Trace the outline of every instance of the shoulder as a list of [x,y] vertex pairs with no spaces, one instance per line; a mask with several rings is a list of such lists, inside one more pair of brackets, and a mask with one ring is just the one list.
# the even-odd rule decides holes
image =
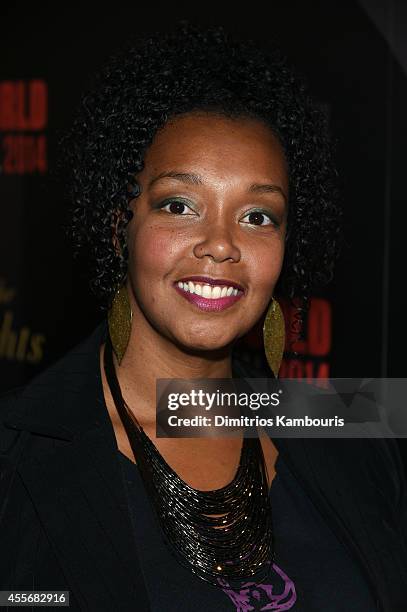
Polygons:
[[103,321],[88,337],[26,385],[9,391],[0,395],[0,453],[4,452],[16,437],[17,431],[26,430],[35,432],[58,431],[63,432],[63,423],[70,421],[70,416],[79,413],[80,406],[75,406],[91,389],[95,390],[95,385],[89,384],[96,380],[98,364],[99,347],[106,331],[106,325]]
[[[367,497],[367,492],[374,491],[383,504],[389,503],[399,521],[405,521],[405,527],[407,532],[407,482],[405,470],[398,443],[396,438],[286,438],[281,440],[273,439],[276,445],[301,475],[308,481],[314,478],[320,478],[320,485],[327,492],[331,487],[337,487],[337,480],[342,473],[347,483],[351,483],[356,495]],[[260,379],[271,378],[273,374],[257,367],[253,364],[242,360],[238,354],[233,356],[233,373],[236,378]]]
[[[288,445],[301,447],[305,454],[313,455],[315,450],[320,462],[325,457],[340,459],[341,466],[353,472],[355,477],[362,476],[364,466],[373,471],[375,470],[379,479],[379,473],[383,477],[382,484],[383,488],[389,487],[396,499],[407,498],[406,474],[398,443],[396,438],[326,438],[292,439]],[[255,364],[244,361],[238,354],[233,356],[233,373],[236,378],[259,379],[272,379],[272,383],[277,382],[270,370],[259,368]]]

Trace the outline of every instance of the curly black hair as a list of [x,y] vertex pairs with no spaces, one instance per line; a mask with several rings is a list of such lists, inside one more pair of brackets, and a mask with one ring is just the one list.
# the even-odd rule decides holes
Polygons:
[[[131,44],[113,58],[98,76],[92,91],[83,97],[77,117],[62,142],[71,179],[69,193],[72,208],[71,229],[75,253],[83,255],[89,267],[91,289],[108,307],[115,291],[127,274],[126,226],[132,215],[128,203],[137,193],[136,174],[143,169],[143,158],[157,131],[173,116],[198,110],[211,111],[231,117],[247,116],[257,118],[269,125],[280,140],[288,162],[290,193],[285,259],[277,290],[278,295],[307,300],[313,287],[330,281],[339,246],[341,212],[337,195],[337,177],[333,163],[326,112],[309,95],[306,85],[290,68],[279,50],[273,47],[262,50],[253,42],[233,40],[222,26],[200,28],[182,21],[173,32],[154,35]],[[117,230],[120,252],[113,247],[112,236]]]

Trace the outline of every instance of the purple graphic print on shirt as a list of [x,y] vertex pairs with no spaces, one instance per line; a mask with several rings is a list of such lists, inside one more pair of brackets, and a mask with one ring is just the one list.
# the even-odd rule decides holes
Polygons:
[[236,612],[270,611],[271,610],[281,612],[291,609],[294,605],[297,599],[295,587],[293,582],[277,564],[273,563],[272,568],[280,577],[284,583],[284,587],[281,593],[273,594],[273,585],[253,582],[248,582],[242,583],[239,591],[233,590],[225,579],[218,578],[218,581],[223,590],[229,597],[236,607]]

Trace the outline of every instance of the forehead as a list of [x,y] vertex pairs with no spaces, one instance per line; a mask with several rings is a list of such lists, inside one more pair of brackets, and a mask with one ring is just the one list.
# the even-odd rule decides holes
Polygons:
[[272,176],[285,184],[287,170],[285,158],[281,144],[269,126],[257,119],[243,117],[231,118],[213,114],[197,112],[171,118],[157,133],[145,157],[145,172],[155,173],[174,168],[210,174],[216,172],[224,175],[236,173],[242,174],[253,173],[264,178]]

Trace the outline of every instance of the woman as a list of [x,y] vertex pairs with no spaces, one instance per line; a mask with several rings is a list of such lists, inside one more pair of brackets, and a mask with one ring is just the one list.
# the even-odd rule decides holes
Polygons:
[[325,118],[277,52],[262,53],[249,43],[232,43],[221,28],[203,30],[183,25],[172,34],[154,36],[111,60],[93,93],[84,97],[78,120],[65,143],[72,170],[73,233],[77,251],[90,266],[92,288],[109,308],[108,322],[99,326],[90,338],[20,392],[2,399],[2,452],[1,589],[69,591],[71,610],[124,610],[228,610],[393,611],[406,609],[407,560],[405,483],[396,444],[391,440],[273,439],[262,430],[259,438],[157,438],[155,430],[156,379],[256,377],[256,372],[233,356],[233,346],[269,310],[272,347],[265,343],[275,375],[281,355],[281,338],[275,294],[306,298],[314,283],[330,278],[337,250],[339,210],[335,200],[334,178]]

